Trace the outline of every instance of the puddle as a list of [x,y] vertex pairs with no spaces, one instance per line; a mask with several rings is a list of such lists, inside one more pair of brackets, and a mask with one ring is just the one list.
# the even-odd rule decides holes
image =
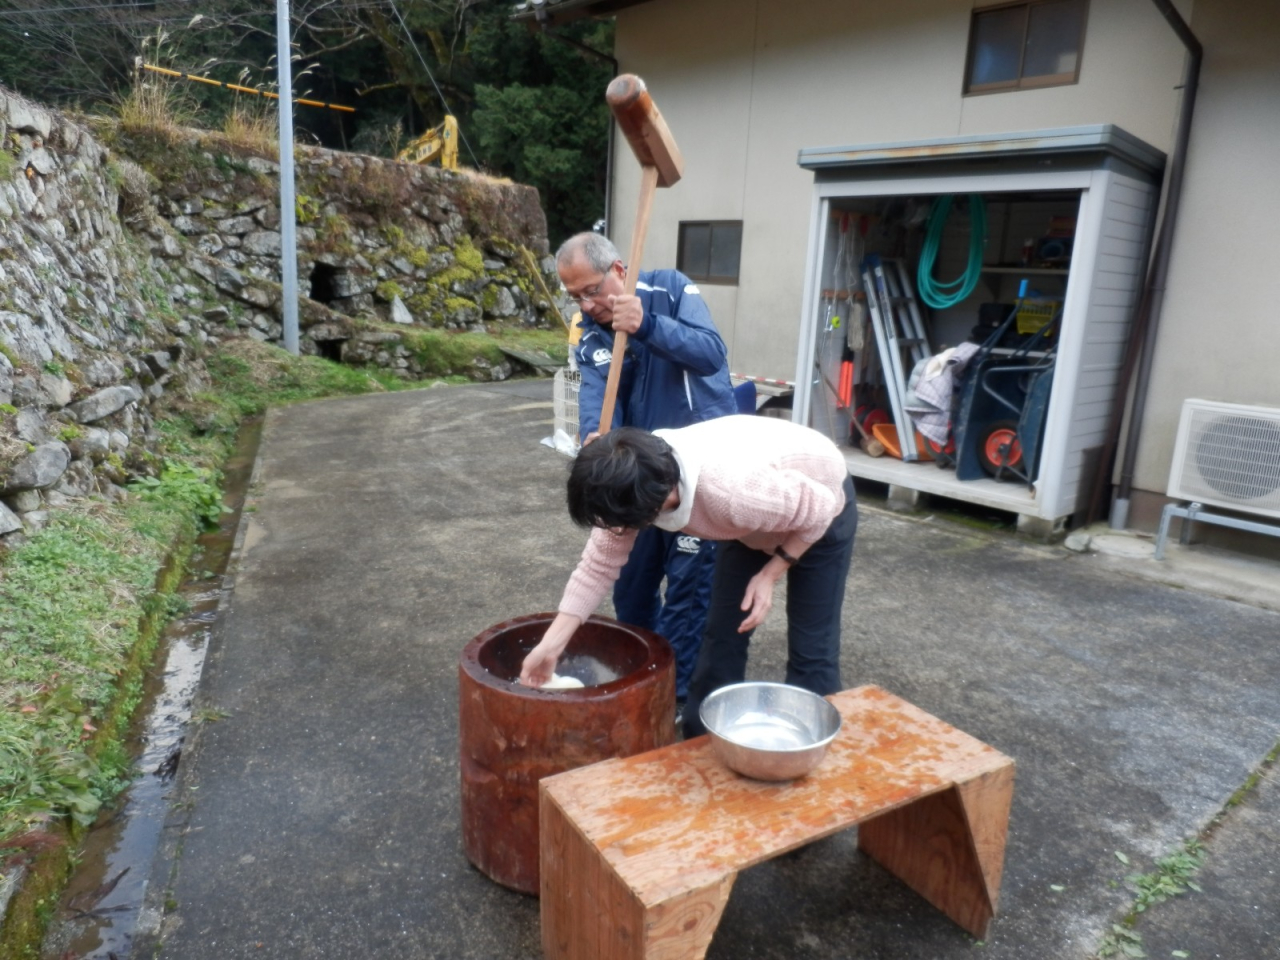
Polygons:
[[224,503],[232,512],[223,515],[221,526],[198,539],[186,580],[177,591],[190,609],[167,625],[144,683],[144,697],[128,735],[128,746],[134,759],[135,780],[86,835],[79,852],[80,863],[64,892],[45,939],[41,960],[124,960],[128,958],[151,867],[168,811],[170,794],[221,593],[222,578],[230,556],[261,433],[260,420],[242,426],[231,458],[224,467]]

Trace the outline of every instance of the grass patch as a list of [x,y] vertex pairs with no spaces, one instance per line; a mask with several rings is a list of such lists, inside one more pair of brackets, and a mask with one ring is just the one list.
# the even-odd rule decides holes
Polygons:
[[270,405],[333,396],[355,395],[414,387],[391,374],[344,366],[316,357],[303,356],[295,357],[282,349],[247,338],[229,342],[207,361],[215,392],[198,395],[197,401],[214,409],[221,420],[230,418],[236,427],[242,418],[259,415]]
[[175,89],[173,82],[157,79],[147,79],[135,84],[117,103],[116,110],[123,132],[132,135],[149,135],[170,143],[176,142],[185,136],[183,128],[192,121],[193,112],[189,102]]
[[428,376],[445,376],[456,375],[473,369],[478,358],[490,364],[501,363],[505,358],[501,348],[530,352],[540,352],[559,362],[567,362],[568,342],[561,331],[529,330],[512,330],[491,334],[400,327],[398,331],[402,334],[405,345]]
[[[1135,898],[1126,916],[1105,935],[1096,954],[1097,958],[1144,958],[1148,956],[1142,945],[1142,935],[1134,928],[1139,916],[1151,907],[1177,896],[1200,889],[1193,878],[1203,864],[1204,850],[1200,839],[1194,838],[1185,842],[1180,849],[1156,862],[1154,870],[1144,874],[1130,874],[1124,879],[1135,892]],[[1115,856],[1127,866],[1130,859],[1118,850]]]
[[137,695],[120,684],[147,628],[147,620],[163,613],[163,599],[156,594],[158,577],[176,543],[190,539],[195,530],[188,490],[160,479],[148,497],[134,499],[121,508],[92,502],[54,513],[48,526],[23,546],[6,554],[0,570],[0,634],[6,638],[0,669],[0,855],[10,839],[67,818],[82,826],[92,821],[102,803],[115,795],[127,774],[119,754],[106,749],[132,712],[132,704],[118,702]]
[[269,104],[249,105],[237,103],[224,119],[222,131],[227,141],[239,149],[277,161],[279,157],[278,118],[276,111]]
[[156,587],[162,572],[172,566],[175,544],[190,543],[201,526],[214,526],[222,512],[220,479],[211,465],[222,461],[243,418],[261,413],[270,404],[315,397],[386,390],[404,384],[314,358],[299,358],[249,339],[234,342],[209,362],[215,388],[157,420],[164,465],[157,476],[139,479],[125,505],[89,501],[53,514],[47,527],[18,548],[0,555],[0,634],[5,641],[0,660],[0,862],[6,854],[6,842],[65,819],[85,825],[122,784],[127,773],[113,737],[101,736],[117,714],[125,724],[138,699],[126,680],[150,621],[168,619],[167,602]]

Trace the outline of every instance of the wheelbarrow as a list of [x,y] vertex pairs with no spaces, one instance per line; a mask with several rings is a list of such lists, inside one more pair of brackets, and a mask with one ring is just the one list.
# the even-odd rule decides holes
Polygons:
[[995,353],[995,346],[1018,316],[1016,306],[1008,318],[985,342],[967,367],[954,422],[956,475],[961,481],[991,477],[999,481],[1014,480],[1034,486],[1046,413],[1052,387],[1055,358],[1054,346],[1049,340],[1059,319],[1059,313],[1006,357]]

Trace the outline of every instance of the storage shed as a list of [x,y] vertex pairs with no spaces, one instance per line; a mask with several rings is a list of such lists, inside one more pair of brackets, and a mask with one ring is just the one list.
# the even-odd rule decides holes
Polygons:
[[[1086,507],[1116,396],[1129,329],[1142,289],[1165,154],[1111,124],[1061,129],[887,144],[801,149],[798,161],[814,178],[793,417],[829,434],[846,448],[851,474],[890,485],[891,498],[910,499],[925,492],[1016,513],[1021,530],[1046,536],[1064,529],[1071,517]],[[905,443],[893,442],[920,424],[903,407],[921,407],[915,388],[958,356],[945,351],[967,343],[971,360],[956,367],[951,403],[941,408],[952,429],[940,444],[918,433]],[[854,418],[903,454],[874,457],[861,450]]]

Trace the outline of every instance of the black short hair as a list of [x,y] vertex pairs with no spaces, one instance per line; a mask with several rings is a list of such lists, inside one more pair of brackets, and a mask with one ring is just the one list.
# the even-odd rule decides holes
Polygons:
[[582,448],[572,465],[567,487],[567,500],[570,517],[578,526],[640,529],[653,523],[669,495],[680,480],[679,466],[669,444],[653,434],[640,428],[623,427],[614,430]]

